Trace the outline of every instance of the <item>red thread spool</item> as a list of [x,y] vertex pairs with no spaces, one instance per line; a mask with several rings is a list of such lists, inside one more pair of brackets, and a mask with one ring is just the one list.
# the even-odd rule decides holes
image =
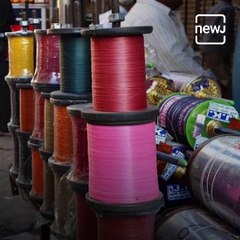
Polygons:
[[36,40],[37,49],[36,58],[36,66],[33,78],[32,77],[31,83],[54,84],[59,84],[60,78],[59,61],[59,57],[60,39],[58,35],[47,35],[47,31],[45,30],[35,30],[34,32]]
[[33,144],[29,147],[31,147],[32,155],[32,186],[30,194],[30,197],[34,200],[38,201],[42,201],[43,197],[44,188],[43,179],[43,162],[40,155],[39,149],[40,143],[36,143],[35,147]]
[[34,92],[31,85],[28,83],[24,83],[26,84],[17,84],[17,86],[19,89],[19,99],[20,107],[19,105],[20,113],[20,130],[26,132],[32,132],[34,128]]
[[68,112],[70,115],[71,120],[72,124],[72,128],[73,148],[73,154],[71,171],[68,176],[68,180],[76,183],[81,182],[88,182],[88,174],[89,170],[88,161],[88,153],[87,134],[86,119],[85,119],[81,117],[81,113],[83,108],[89,107],[93,104],[87,103],[85,104],[72,105],[68,107],[67,108]]
[[97,216],[98,222],[98,240],[154,240],[154,233],[155,213],[159,210],[163,203],[161,198],[155,199],[149,202],[138,204],[108,205],[94,200],[87,194],[86,196],[87,202],[94,210]]
[[157,174],[155,140],[155,125],[153,121],[158,110],[150,106],[147,110],[124,113],[106,113],[95,111],[90,108],[83,109],[83,117],[87,119],[87,123],[89,164],[89,196],[94,199],[107,203],[122,204],[146,202],[156,198],[160,195],[157,180]]
[[144,53],[144,42],[142,34],[151,32],[152,28],[150,27],[138,27],[133,28],[125,28],[90,30],[82,30],[82,36],[91,36],[92,81],[93,103],[93,108],[98,111],[115,112],[125,112],[129,111],[142,110],[147,107],[146,100],[145,62]]

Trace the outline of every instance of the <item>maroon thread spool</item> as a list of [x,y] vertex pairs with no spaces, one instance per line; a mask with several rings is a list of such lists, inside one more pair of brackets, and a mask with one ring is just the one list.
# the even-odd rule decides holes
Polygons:
[[156,234],[156,240],[182,239],[200,240],[217,239],[231,240],[239,238],[239,233],[235,232],[230,226],[228,226],[209,212],[199,207],[191,206],[187,206],[178,208],[167,213],[166,215],[162,216]]
[[154,231],[155,215],[158,210],[159,210],[163,203],[161,198],[156,199],[152,201],[143,203],[135,204],[111,205],[106,204],[102,202],[97,201],[89,197],[88,193],[86,196],[87,203],[92,207],[95,212],[97,216],[98,224],[98,240],[155,240],[155,235]]
[[[59,49],[60,43],[59,36],[57,35],[49,35],[47,34],[47,30],[34,30],[34,32],[36,40],[37,49],[36,58],[36,66],[33,78],[32,77],[31,83],[42,84],[46,84],[45,87],[47,91],[50,87],[50,89],[55,85],[59,85],[60,80],[59,59]],[[56,91],[56,88],[52,89]]]
[[190,190],[195,198],[211,211],[213,212],[236,229],[240,230],[239,220],[240,222],[240,210],[239,206],[240,192],[240,137],[232,135],[222,135],[210,139],[200,146],[193,154],[189,160],[190,163],[187,170],[188,181]]
[[124,28],[103,29],[89,30],[81,30],[83,37],[91,37],[91,49],[92,71],[92,80],[93,106],[94,110],[109,112],[122,112],[142,110],[147,107],[146,100],[145,62],[144,51],[143,34],[149,33],[152,31],[152,27],[128,27]]
[[71,170],[67,177],[69,183],[76,195],[77,225],[77,239],[79,240],[83,239],[88,240],[93,240],[97,239],[97,220],[95,214],[92,210],[86,203],[85,199],[85,195],[88,191],[88,176],[89,172],[88,161],[87,135],[86,120],[81,117],[82,108],[91,106],[93,104],[87,103],[85,104],[72,105],[67,107],[68,112],[70,115],[72,123],[73,141],[73,156]]

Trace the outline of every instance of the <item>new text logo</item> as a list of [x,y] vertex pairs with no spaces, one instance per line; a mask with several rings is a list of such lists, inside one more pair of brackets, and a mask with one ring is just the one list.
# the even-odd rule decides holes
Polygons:
[[[224,45],[226,41],[226,35],[225,37],[226,29],[226,16],[222,14],[197,14],[195,17],[195,40],[196,44],[201,45]],[[219,36],[219,40],[212,42],[206,41],[204,37],[205,36],[209,34],[218,34]],[[210,24],[200,24],[203,19],[205,23],[207,18],[214,18],[216,21],[216,18],[218,18],[216,22],[220,22],[223,23],[218,25]]]

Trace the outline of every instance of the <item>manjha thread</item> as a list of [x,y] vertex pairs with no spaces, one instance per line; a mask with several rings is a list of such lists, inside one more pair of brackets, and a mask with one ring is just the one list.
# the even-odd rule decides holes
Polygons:
[[34,70],[34,40],[33,36],[11,36],[13,37],[8,37],[8,41],[9,49],[8,47],[9,59],[9,72],[7,76],[9,78],[30,78],[33,76]]
[[20,129],[23,131],[28,132],[32,132],[34,127],[34,93],[32,88],[26,89],[27,88],[23,88],[19,90],[20,106]]
[[62,106],[54,105],[54,150],[53,155],[56,161],[63,162],[68,162],[68,163],[72,161],[73,151],[72,147],[73,143],[72,136],[72,129],[70,116],[68,115],[66,106]]
[[54,84],[59,84],[60,79],[59,58],[60,41],[59,36],[55,35],[49,35],[42,33],[41,34],[35,33],[36,39],[37,48],[36,65],[35,73],[31,82],[43,83]]
[[79,94],[91,92],[91,70],[90,47],[90,40],[88,39],[82,38],[80,34],[78,35],[63,35],[61,38],[60,61],[61,81],[60,87],[61,91],[66,92]]
[[32,149],[32,184],[31,195],[35,196],[36,197],[43,197],[44,188],[43,181],[43,162],[40,155],[39,150],[35,149]]
[[150,201],[160,196],[158,188],[157,177],[157,168],[155,144],[154,129],[154,122],[150,123],[126,126],[104,126],[87,124],[89,164],[89,196],[94,199],[107,203],[122,204],[138,203],[143,202]]
[[92,76],[93,106],[94,109],[100,111],[121,112],[128,111],[141,110],[146,108],[146,91],[145,66],[143,36],[128,36],[126,37],[123,36],[119,37],[99,37],[91,39]]
[[86,120],[78,116],[73,116],[71,115],[73,139],[73,159],[71,171],[68,177],[72,181],[76,182],[81,181],[88,182],[88,174],[89,170],[88,161],[88,150],[87,137]]

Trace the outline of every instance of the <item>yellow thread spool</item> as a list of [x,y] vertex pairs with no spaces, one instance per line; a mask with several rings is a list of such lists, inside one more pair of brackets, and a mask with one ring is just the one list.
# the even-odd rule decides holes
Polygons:
[[7,76],[7,78],[32,78],[34,71],[34,37],[33,32],[30,31],[26,32],[18,31],[20,32],[10,32],[5,34],[8,38],[8,44],[9,66],[9,72]]

